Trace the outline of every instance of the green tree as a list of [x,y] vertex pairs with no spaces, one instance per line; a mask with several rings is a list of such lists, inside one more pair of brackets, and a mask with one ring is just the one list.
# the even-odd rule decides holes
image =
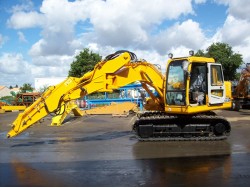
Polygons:
[[12,104],[15,99],[15,97],[13,96],[2,96],[4,97],[0,97],[0,100],[3,100],[1,101],[10,105]]
[[205,52],[203,51],[205,50],[198,50],[195,55],[196,56],[205,56],[206,57],[207,56]]
[[94,53],[87,48],[86,48],[82,50],[84,51],[79,52],[81,53],[75,57],[76,61],[75,59],[71,64],[71,67],[69,71],[69,76],[78,77],[80,77],[84,75],[85,73],[90,71],[93,70],[94,66],[101,60],[101,56],[98,54]]
[[22,87],[20,87],[20,92],[23,93],[29,92],[33,92],[34,89],[32,88],[31,84],[27,83],[25,83],[25,85],[24,83]]
[[39,88],[39,93],[43,93],[50,87],[47,85],[43,85],[43,86]]
[[206,49],[206,53],[202,50],[198,50],[198,52],[194,55],[199,56],[212,57],[217,61],[215,62],[221,63],[223,67],[223,71],[225,79],[226,80],[233,80],[237,78],[237,70],[243,62],[242,55],[238,53],[234,53],[232,49],[232,47],[225,43],[221,43],[219,41],[218,43],[214,43]]

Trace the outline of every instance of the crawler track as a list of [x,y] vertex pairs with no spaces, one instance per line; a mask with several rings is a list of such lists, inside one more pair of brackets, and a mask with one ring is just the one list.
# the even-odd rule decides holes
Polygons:
[[139,140],[144,141],[183,141],[196,140],[200,141],[217,140],[222,140],[227,138],[230,133],[231,127],[229,122],[223,117],[217,116],[215,113],[211,112],[205,114],[187,115],[170,115],[163,112],[147,112],[139,115],[138,114],[138,118],[134,124],[133,129],[136,133]]

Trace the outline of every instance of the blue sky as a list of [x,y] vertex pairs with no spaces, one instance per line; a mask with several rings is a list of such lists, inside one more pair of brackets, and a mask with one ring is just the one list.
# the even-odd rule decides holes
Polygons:
[[67,0],[0,0],[0,71],[1,75],[0,80],[0,85],[12,86],[17,84],[21,86],[25,83],[29,83],[34,84],[34,79],[41,77],[66,77],[68,73],[71,63],[76,55],[84,48],[89,48],[100,55],[105,56],[118,50],[125,49],[135,52],[137,56],[155,64],[159,64],[163,67],[166,67],[167,55],[170,51],[176,56],[187,56],[189,50],[205,49],[214,42],[225,42],[232,46],[234,51],[242,54],[245,62],[250,62],[250,56],[248,52],[250,45],[250,18],[249,14],[250,8],[249,1],[245,0],[180,0],[176,1],[170,0],[128,0],[124,1],[114,0],[83,0],[81,1]]

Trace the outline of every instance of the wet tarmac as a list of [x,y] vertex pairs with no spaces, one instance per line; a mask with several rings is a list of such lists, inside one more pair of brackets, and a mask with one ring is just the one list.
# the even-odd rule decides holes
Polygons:
[[131,131],[131,122],[134,118],[133,116],[125,117],[112,117],[108,115],[88,116],[77,118],[69,117],[62,127],[50,127],[51,117],[46,117],[43,123],[37,124],[17,137],[10,139],[5,138],[12,122],[17,117],[17,112],[0,114],[0,186],[117,186],[115,187],[124,186],[250,186],[250,166],[249,162],[250,158],[250,110],[241,110],[240,112],[226,111],[218,111],[217,113],[224,116],[231,122],[232,128],[231,134],[227,140],[219,141],[151,142],[139,142]]

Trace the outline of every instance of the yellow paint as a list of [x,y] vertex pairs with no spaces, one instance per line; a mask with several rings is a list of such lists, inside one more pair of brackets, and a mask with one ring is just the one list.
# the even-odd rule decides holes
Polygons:
[[52,118],[52,121],[51,126],[61,126],[66,117],[67,117],[72,111],[75,116],[83,116],[83,114],[78,107],[75,102],[76,101],[71,101],[62,106],[61,110],[60,108],[60,113]]
[[[145,108],[148,110],[152,110],[165,111],[174,114],[190,114],[209,111],[211,110],[228,108],[232,105],[230,101],[216,106],[210,106],[208,103],[201,106],[196,106],[189,104],[189,90],[190,80],[188,77],[186,86],[180,84],[176,84],[175,87],[182,88],[184,89],[186,96],[186,106],[176,106],[166,105],[166,89],[165,85],[166,80],[158,68],[152,64],[144,61],[132,62],[129,53],[125,52],[113,59],[108,61],[102,61],[97,64],[93,70],[87,73],[80,78],[69,77],[61,83],[55,86],[49,87],[47,91],[45,91],[41,97],[34,102],[31,106],[27,107],[23,113],[20,113],[12,125],[12,129],[8,133],[8,137],[13,137],[24,131],[41,119],[51,113],[59,114],[53,120],[52,125],[60,125],[68,114],[72,111],[77,115],[82,115],[78,108],[73,104],[70,103],[70,101],[83,97],[94,92],[112,92],[112,91],[136,81],[140,81],[144,89],[149,93],[150,97],[146,102]],[[196,57],[188,57],[186,58],[174,58],[176,59],[189,61],[188,71],[191,72],[191,64],[197,62],[201,63],[214,62],[214,58]],[[151,92],[149,86],[153,87],[157,91],[158,95],[157,97]],[[226,91],[229,99],[231,99],[229,92]],[[169,60],[167,65],[172,61],[173,60]]]
[[1,106],[2,109],[6,111],[5,112],[12,111],[16,111],[19,110],[17,111],[21,110],[25,110],[26,108],[26,106]]

